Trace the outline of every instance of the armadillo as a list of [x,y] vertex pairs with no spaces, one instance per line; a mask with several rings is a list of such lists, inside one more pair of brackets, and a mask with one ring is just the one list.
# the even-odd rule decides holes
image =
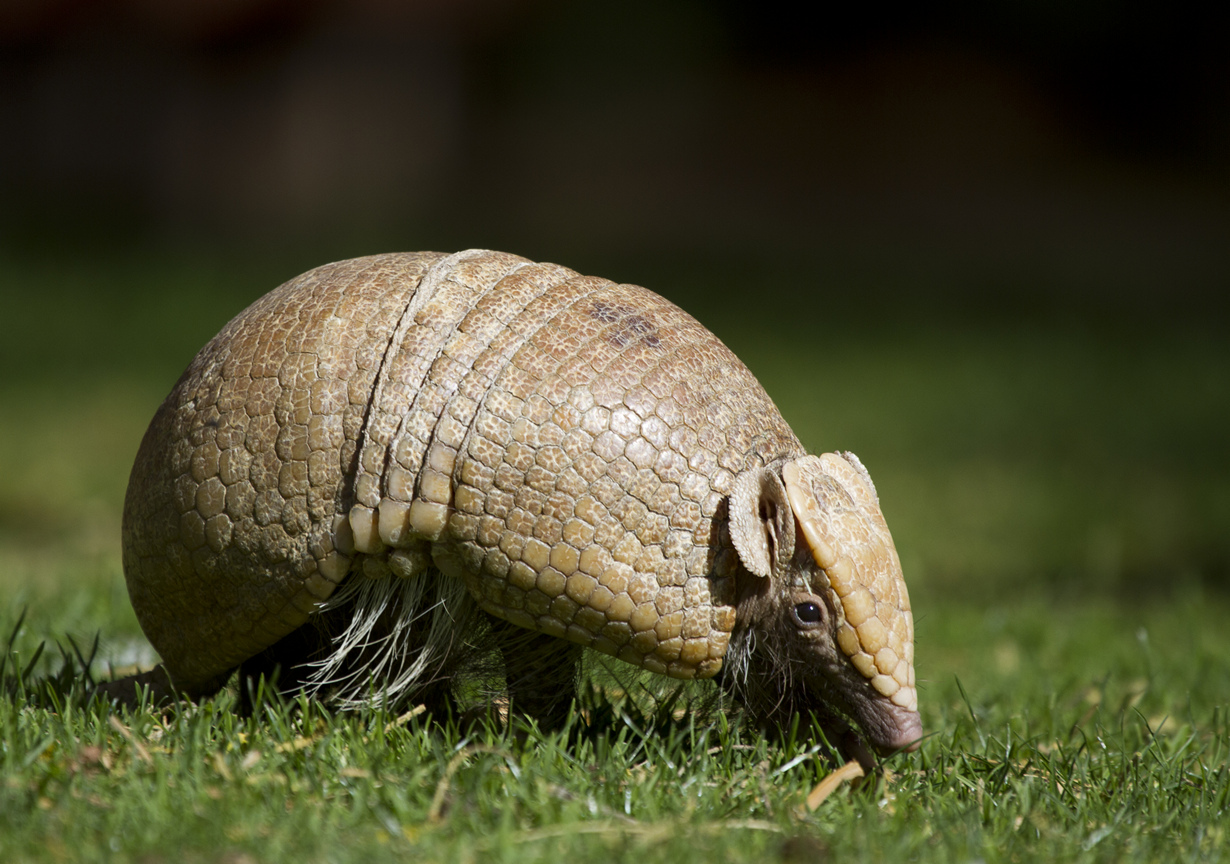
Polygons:
[[345,707],[390,694],[411,700],[451,688],[475,645],[499,648],[513,705],[549,713],[568,706],[578,655],[585,647],[672,679],[713,678],[761,723],[781,725],[808,711],[836,734],[852,735],[851,720],[878,752],[914,747],[921,736],[913,663],[913,618],[900,563],[869,473],[851,452],[808,455],[752,373],[718,338],[678,307],[648,290],[495,251],[385,254],[325,265],[286,283],[241,312],[198,354],[151,421],[132,469],[123,516],[123,566],[136,617],[162,659],[157,678],[176,693],[200,699],[219,690],[235,670],[284,670],[285,681]]

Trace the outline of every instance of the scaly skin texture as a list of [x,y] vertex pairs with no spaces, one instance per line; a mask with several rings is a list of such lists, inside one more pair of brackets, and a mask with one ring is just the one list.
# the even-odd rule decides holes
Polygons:
[[[239,666],[315,620],[341,583],[465,585],[465,598],[491,616],[676,678],[713,677],[727,663],[726,685],[763,717],[786,705],[851,715],[879,748],[907,745],[918,737],[909,599],[870,478],[853,456],[809,457],[753,375],[721,342],[687,314],[654,293],[501,253],[473,250],[449,256],[435,253],[381,255],[323,266],[276,289],[239,315],[201,351],[153,419],[133,468],[124,513],[124,566],[135,610],[177,690],[193,695],[212,693]],[[575,663],[575,652],[560,650],[560,663]]]

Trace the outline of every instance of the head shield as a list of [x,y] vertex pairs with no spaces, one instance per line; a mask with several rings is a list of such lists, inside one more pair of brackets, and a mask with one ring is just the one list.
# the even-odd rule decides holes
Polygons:
[[801,532],[800,543],[806,545],[820,570],[820,584],[798,586],[819,594],[827,590],[837,618],[836,636],[839,647],[875,691],[909,713],[918,710],[913,663],[913,617],[900,563],[871,478],[857,457],[848,453],[805,456],[783,466],[782,473],[786,494]]

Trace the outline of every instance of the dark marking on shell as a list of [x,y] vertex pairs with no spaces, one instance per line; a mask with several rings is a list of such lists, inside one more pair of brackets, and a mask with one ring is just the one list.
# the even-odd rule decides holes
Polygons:
[[662,344],[656,325],[646,317],[627,305],[597,300],[590,306],[590,316],[596,320],[611,324],[617,324],[606,337],[609,343],[614,347],[622,349],[638,339],[650,348],[658,348]]

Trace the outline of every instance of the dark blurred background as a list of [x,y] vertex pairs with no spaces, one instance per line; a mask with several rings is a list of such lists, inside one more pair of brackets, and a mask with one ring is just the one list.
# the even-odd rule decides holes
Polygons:
[[685,0],[0,0],[0,595],[96,604],[71,627],[135,630],[119,567],[119,519],[128,469],[147,421],[193,355],[237,311],[284,280],[330,260],[393,250],[497,248],[654,289],[684,306],[725,340],[757,375],[809,450],[855,449],[876,477],[918,608],[988,597],[1012,607],[1030,587],[1058,605],[1063,597],[1114,597],[1146,613],[1140,598],[1230,589],[1230,147],[1230,5],[1131,0],[841,5]]
[[816,293],[876,309],[1100,316],[1113,313],[1200,317],[1223,308],[1230,264],[1230,5],[1133,0],[820,4],[683,0],[173,0],[0,0],[0,249],[11,255],[95,255],[100,250],[177,246],[250,251],[278,264],[280,279],[327,259],[395,249],[495,247],[637,282],[666,273],[713,275],[705,289],[737,291],[755,273],[771,301],[811,303]]

